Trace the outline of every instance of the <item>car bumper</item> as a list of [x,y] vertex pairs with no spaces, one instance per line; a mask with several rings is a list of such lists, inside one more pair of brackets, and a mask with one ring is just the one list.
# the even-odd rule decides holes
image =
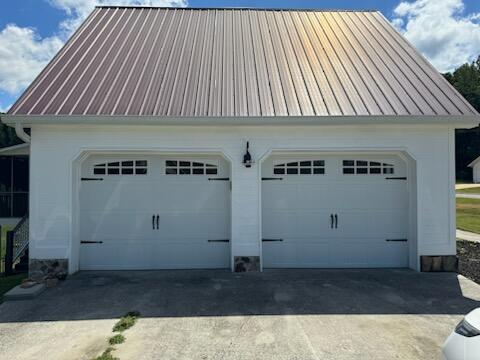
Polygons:
[[453,332],[447,339],[444,344],[442,354],[442,360],[471,360],[480,359],[479,355],[480,353],[480,336],[472,337],[468,338]]

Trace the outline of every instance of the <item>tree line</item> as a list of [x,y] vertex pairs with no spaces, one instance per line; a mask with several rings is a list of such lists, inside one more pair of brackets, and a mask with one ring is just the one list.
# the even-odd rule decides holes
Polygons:
[[[472,181],[472,170],[466,166],[480,155],[480,127],[467,130],[456,130],[456,176],[458,180]],[[480,55],[477,60],[469,64],[464,64],[451,73],[444,74],[445,78],[463,95],[478,112],[480,112]]]

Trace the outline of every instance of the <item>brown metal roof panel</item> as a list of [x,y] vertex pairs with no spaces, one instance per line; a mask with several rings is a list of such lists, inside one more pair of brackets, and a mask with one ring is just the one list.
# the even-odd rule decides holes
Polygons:
[[[348,19],[356,24],[361,31],[379,46],[381,46],[389,61],[393,62],[411,85],[413,87],[414,99],[422,104],[418,104],[424,113],[429,114],[436,114],[445,110],[439,101],[432,95],[430,91],[412,70],[409,63],[402,57],[385,37],[377,31],[370,21],[365,16],[358,16],[358,14],[342,14],[347,22]],[[417,99],[417,95],[421,97],[421,99]]]
[[446,96],[456,106],[457,110],[454,114],[476,114],[476,112],[470,104],[454,89],[442,75],[435,70],[431,64],[427,61],[407,42],[405,38],[399,35],[395,30],[380,13],[376,12],[371,14],[383,28],[386,32],[390,34],[401,48],[407,52],[407,53]]
[[295,12],[282,12],[292,47],[293,54],[297,59],[303,81],[308,91],[308,99],[313,109],[313,115],[328,115],[328,110],[325,104],[321,91],[318,86],[317,82],[312,69],[312,66],[308,58],[294,23],[292,17]]
[[361,78],[357,70],[350,57],[349,50],[339,39],[337,33],[341,33],[337,29],[333,27],[323,13],[315,13],[321,27],[323,28],[324,34],[336,55],[338,62],[345,71],[346,78],[348,78],[351,85],[347,94],[351,98],[355,97],[355,93],[358,97],[357,102],[358,106],[356,109],[358,115],[369,115],[373,113],[381,113],[377,103],[376,103],[364,81]]
[[368,111],[351,80],[342,62],[334,49],[339,46],[336,42],[332,43],[323,25],[328,25],[321,23],[321,18],[317,17],[315,13],[308,12],[307,16],[324,51],[324,55],[330,64],[330,71],[338,77],[338,82],[345,92],[346,100],[344,104],[346,107],[348,102],[353,107],[354,113],[353,115],[368,115]]
[[192,116],[262,116],[409,115],[477,115],[476,111],[467,102],[379,13],[299,10],[219,9],[173,9],[149,7],[106,7],[96,9],[10,110],[9,114],[57,114]]
[[169,12],[174,12],[174,10],[162,9],[161,10],[162,15],[155,27],[154,32],[156,36],[153,47],[147,56],[147,59],[137,84],[133,95],[129,102],[127,110],[127,115],[139,115],[143,114],[143,108],[146,102],[155,77],[157,73],[157,68],[165,51],[166,43],[172,33],[172,24],[176,14],[169,14]]
[[274,108],[273,114],[265,113],[264,116],[270,116],[274,115],[279,116],[284,116],[289,115],[289,110],[286,100],[285,89],[281,80],[280,71],[274,48],[275,46],[272,40],[267,22],[266,14],[263,12],[258,12],[258,19],[262,41],[261,47],[263,47],[266,61],[266,67],[268,75],[270,91],[272,96],[272,101]]
[[137,32],[141,23],[141,12],[135,12],[129,20],[129,24],[125,28],[125,35],[120,40],[119,46],[113,57],[109,62],[107,67],[104,72],[99,74],[99,83],[96,87],[92,87],[93,93],[86,93],[86,100],[88,101],[83,114],[95,115],[98,114],[107,114],[101,112],[103,106],[110,98],[110,93],[114,90],[114,86],[122,68]]
[[145,26],[138,40],[138,45],[137,50],[134,49],[132,53],[133,63],[126,64],[126,70],[128,70],[128,74],[121,91],[115,102],[112,113],[120,115],[127,113],[129,102],[132,98],[138,83],[139,78],[142,71],[148,58],[148,49],[151,49],[155,38],[155,32],[152,30],[158,27],[154,26],[158,20],[160,12],[157,10],[150,9],[147,15],[147,18]]
[[140,112],[141,115],[155,115],[156,106],[160,95],[169,95],[165,93],[161,93],[161,88],[167,75],[167,70],[170,66],[170,60],[178,44],[184,39],[179,39],[181,29],[185,27],[188,20],[188,14],[186,14],[184,10],[175,10],[169,15],[172,17],[172,21],[166,34],[164,42],[157,62],[149,80],[149,84],[145,96],[142,100],[142,106]]
[[266,12],[266,19],[270,36],[272,40],[274,54],[283,91],[287,107],[288,114],[291,116],[301,116],[302,113],[295,87],[293,81],[292,73],[291,73],[285,52],[282,36],[289,36],[279,30],[275,15],[275,14],[279,12],[274,11],[270,12]]
[[[318,61],[320,71],[315,72],[317,76],[321,79],[320,83],[328,84],[331,89],[332,95],[336,102],[330,101],[329,109],[333,108],[338,110],[340,114],[356,115],[355,111],[337,74],[334,70],[331,60],[327,56],[324,46],[317,33],[321,29],[315,29],[314,24],[305,12],[296,13],[308,37],[308,43],[310,43],[313,50],[310,54],[310,61],[314,63]],[[321,89],[327,89],[326,84]],[[330,110],[330,114],[336,114],[331,110]]]
[[66,107],[62,108],[62,113],[77,114],[83,114],[89,105],[96,96],[105,79],[105,75],[109,70],[118,54],[118,50],[124,41],[129,31],[129,26],[131,26],[134,13],[126,11],[121,11],[120,27],[115,29],[116,33],[115,36],[109,43],[109,48],[106,54],[97,68],[91,68],[95,70],[92,76],[88,78],[85,76],[87,83],[84,87],[78,87],[81,92],[78,96],[74,104],[69,108]]
[[189,66],[192,55],[196,33],[198,30],[198,26],[200,13],[197,12],[192,14],[188,28],[186,31],[184,44],[179,52],[178,66],[174,76],[172,76],[172,89],[170,92],[169,101],[161,111],[161,113],[170,116],[181,116],[181,111],[184,100],[185,90]]
[[222,61],[223,59],[222,68],[222,85],[221,112],[222,116],[231,116],[235,115],[234,92],[235,79],[233,73],[234,72],[233,65],[233,53],[234,49],[233,44],[233,27],[232,10],[227,10],[223,12],[224,22],[223,47]]
[[214,41],[212,57],[212,66],[210,82],[210,87],[208,103],[208,109],[207,116],[221,116],[222,88],[222,79],[223,71],[222,67],[223,63],[223,49],[224,41],[223,43],[224,31],[224,18],[221,11],[217,10],[215,12]]
[[[374,103],[378,106],[378,110],[373,111],[379,111],[383,114],[396,114],[399,108],[403,110],[402,104],[397,102],[397,110],[394,109],[389,100],[391,98],[396,96],[390,88],[390,87],[382,82],[376,82],[374,78],[383,78],[376,65],[371,60],[365,49],[360,45],[356,34],[352,32],[350,28],[339,19],[334,16],[328,16],[332,14],[326,14],[326,17],[332,26],[337,28],[336,34],[339,41],[346,44],[350,50],[348,54],[349,59],[357,71],[368,92],[370,92]],[[370,100],[370,108],[373,101]]]
[[92,13],[73,35],[47,66],[42,71],[11,108],[9,112],[11,114],[19,113],[24,114],[29,114],[31,107],[36,101],[36,97],[40,96],[42,92],[44,92],[50,81],[54,79],[57,68],[65,65],[68,60],[69,56],[75,52],[75,47],[78,42],[82,43],[92,30],[91,25],[100,14],[100,10],[96,9]]
[[244,51],[245,47],[244,43],[241,12],[235,11],[233,14],[232,24],[233,42],[233,51],[232,55],[233,66],[234,102],[234,114],[237,116],[248,116],[246,88],[245,53]]
[[[68,74],[67,78],[56,90],[55,95],[51,98],[44,111],[46,114],[57,113],[61,113],[60,109],[64,108],[64,103],[70,98],[69,110],[76,100],[77,99],[72,99],[72,94],[77,92],[77,96],[82,86],[85,86],[89,78],[101,62],[102,58],[105,54],[107,47],[105,44],[114,32],[115,28],[118,24],[120,18],[120,13],[112,13],[106,21],[107,25],[103,30],[101,34],[91,45],[87,52],[85,52],[81,60],[76,65],[74,69]],[[66,115],[70,112],[67,110]]]
[[[273,116],[276,112],[274,105],[274,97],[272,91],[272,87],[267,64],[267,58],[266,54],[267,48],[264,44],[263,35],[260,26],[260,21],[258,17],[258,12],[254,11],[249,11],[249,20],[252,37],[253,59],[255,64],[256,76],[258,87],[260,108],[262,116]],[[286,110],[283,103],[283,110],[286,115]]]
[[261,116],[258,80],[259,75],[255,66],[255,56],[253,50],[252,28],[250,22],[250,13],[245,11],[246,12],[238,12],[241,18],[242,38],[242,44],[245,84],[247,112],[248,116]]
[[211,82],[212,66],[212,61],[214,41],[214,33],[216,17],[216,11],[208,10],[207,13],[207,26],[205,32],[205,37],[204,46],[202,52],[197,94],[195,100],[195,116],[206,116],[208,112]]
[[184,93],[182,96],[181,107],[179,112],[181,116],[194,116],[198,85],[200,72],[200,68],[202,61],[202,50],[204,47],[205,35],[207,23],[207,12],[200,12],[193,41],[192,49],[192,53],[190,56],[188,70],[185,82]]
[[306,76],[306,81],[309,85],[310,89],[310,94],[315,110],[316,114],[320,115],[324,114],[339,115],[341,112],[329,83],[319,62],[311,43],[309,36],[315,36],[311,34],[308,35],[297,13],[293,11],[289,13],[292,22],[294,42],[296,50],[296,53],[300,54],[299,62],[305,68]]
[[294,31],[290,26],[287,30],[285,15],[289,13],[285,11],[280,11],[276,12],[273,12],[277,28],[281,39],[283,51],[291,80],[297,101],[300,107],[301,115],[311,116],[315,115],[315,113],[310,95],[309,90],[314,90],[307,87],[305,75],[299,65],[297,57],[299,55],[295,53],[291,40],[290,33]]
[[[164,78],[158,94],[156,104],[153,113],[156,115],[164,116],[168,115],[168,108],[171,101],[176,81],[178,77],[184,70],[181,65],[185,50],[189,40],[193,39],[193,29],[196,17],[194,12],[186,12],[185,17],[185,26],[180,27],[176,45],[172,47],[171,57],[169,58]],[[190,52],[191,48],[187,50]]]
[[[385,60],[386,56],[380,46],[375,47],[375,44],[364,37],[362,32],[357,28],[356,24],[350,22],[346,23],[342,19],[340,14],[326,14],[333,18],[339,28],[346,33],[346,37],[353,39],[353,46],[358,45],[357,48],[360,53],[359,59],[367,66],[367,71],[374,76],[381,91],[383,100],[389,99],[397,114],[406,115],[413,114],[418,115],[423,113],[402,86],[395,76],[396,65],[393,62],[387,65]],[[368,84],[375,83],[375,80],[371,79],[365,83]],[[403,75],[397,71],[397,76]]]
[[36,92],[35,96],[30,99],[33,101],[28,101],[27,104],[30,113],[39,114],[44,114],[44,110],[48,104],[50,99],[55,96],[57,91],[68,78],[69,74],[73,71],[89,49],[98,37],[102,35],[103,30],[107,24],[104,13],[104,15],[101,20],[95,23],[94,27],[81,43],[77,42],[74,47],[75,51],[67,57],[65,57],[67,61],[57,64],[56,71],[51,73],[52,76],[47,76],[42,82]]
[[145,29],[147,28],[148,20],[151,11],[147,9],[142,11],[140,16],[129,37],[130,39],[127,45],[127,50],[123,58],[118,64],[119,66],[116,72],[114,80],[104,101],[98,111],[100,113],[110,115],[114,114],[118,99],[120,98],[125,88],[128,84],[128,80],[130,76],[136,58],[142,44],[142,40],[145,36]]
[[[385,79],[385,82],[379,81],[380,84],[384,84],[388,95],[385,97],[389,97],[397,98],[407,110],[408,114],[418,115],[425,114],[434,114],[432,109],[405,75],[402,70],[398,65],[399,60],[391,59],[384,48],[384,44],[379,43],[375,38],[367,36],[368,31],[361,26],[361,22],[357,21],[355,23],[350,22],[352,30],[358,34],[358,40],[366,51],[374,61]],[[348,23],[350,19],[348,17],[342,16]],[[392,88],[393,94],[390,94],[388,88]]]
[[83,95],[85,90],[91,82],[97,76],[98,72],[108,55],[112,50],[112,46],[125,18],[127,17],[128,13],[126,12],[118,12],[112,17],[116,18],[112,22],[113,26],[107,37],[104,39],[104,43],[99,47],[97,52],[90,63],[83,67],[82,73],[76,76],[76,80],[74,84],[70,85],[67,89],[72,89],[67,95],[59,96],[61,103],[57,105],[55,109],[51,109],[57,114],[70,114],[72,109],[74,109],[78,101]]

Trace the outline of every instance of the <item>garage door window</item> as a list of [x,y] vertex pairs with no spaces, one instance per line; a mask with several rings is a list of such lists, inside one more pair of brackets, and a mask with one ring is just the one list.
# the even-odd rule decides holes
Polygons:
[[305,160],[303,161],[283,162],[275,163],[273,171],[275,175],[321,175],[325,174],[325,160]]
[[94,165],[93,174],[95,175],[146,175],[147,173],[148,164],[146,160],[126,160],[122,161],[119,161],[97,164]]
[[394,174],[394,165],[386,163],[362,160],[343,160],[343,174],[359,174],[363,175],[370,174]]
[[218,165],[209,163],[197,162],[193,161],[177,160],[165,160],[165,174],[168,175],[217,175],[218,171]]

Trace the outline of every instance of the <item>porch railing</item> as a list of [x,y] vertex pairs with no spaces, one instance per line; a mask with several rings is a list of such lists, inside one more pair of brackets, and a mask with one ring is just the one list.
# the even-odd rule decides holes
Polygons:
[[7,232],[7,237],[5,259],[5,274],[11,274],[13,271],[14,265],[19,258],[23,255],[28,248],[29,242],[29,218],[27,213],[21,220],[13,230]]

